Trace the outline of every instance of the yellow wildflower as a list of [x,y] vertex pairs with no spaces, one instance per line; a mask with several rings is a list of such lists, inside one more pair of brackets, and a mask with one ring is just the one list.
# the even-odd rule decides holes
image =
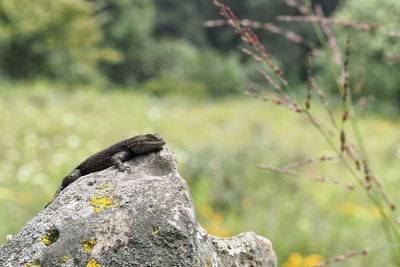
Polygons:
[[288,260],[281,266],[284,267],[313,267],[323,262],[323,257],[319,255],[315,254],[312,254],[307,256],[303,256],[299,253],[295,252],[290,255]]

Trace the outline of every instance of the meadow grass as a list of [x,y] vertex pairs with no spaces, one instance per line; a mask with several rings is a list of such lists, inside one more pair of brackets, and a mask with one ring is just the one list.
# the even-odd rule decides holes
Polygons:
[[[371,154],[366,145],[368,141],[364,139],[359,123],[360,112],[358,109],[359,103],[354,104],[352,95],[354,89],[350,83],[350,76],[351,34],[347,33],[346,43],[343,52],[330,26],[335,25],[345,26],[357,31],[371,31],[379,25],[373,23],[359,24],[352,21],[332,20],[326,18],[320,4],[313,5],[311,1],[301,3],[296,0],[284,1],[290,6],[295,8],[301,16],[285,16],[284,21],[297,23],[299,20],[311,23],[320,44],[310,45],[307,57],[307,81],[306,96],[303,100],[285,76],[283,69],[278,65],[275,57],[263,43],[253,29],[256,24],[263,29],[266,24],[245,19],[239,19],[230,7],[216,0],[211,0],[227,24],[242,40],[241,50],[255,61],[260,62],[260,73],[265,78],[264,86],[256,83],[250,85],[246,94],[260,100],[284,107],[307,121],[312,128],[310,132],[315,131],[324,139],[327,146],[334,152],[311,159],[303,157],[282,167],[277,167],[270,164],[258,165],[262,169],[293,177],[306,176],[316,181],[325,183],[330,182],[336,185],[344,186],[352,191],[357,187],[365,197],[367,202],[372,204],[379,217],[382,232],[386,242],[378,248],[360,248],[356,250],[348,250],[336,255],[326,254],[328,258],[324,258],[317,254],[310,255],[305,257],[297,253],[292,253],[283,266],[288,267],[306,267],[311,266],[318,267],[347,262],[352,258],[367,255],[372,251],[383,251],[388,252],[390,256],[385,265],[400,266],[400,221],[398,217],[396,201],[392,199],[381,182],[381,173],[377,172],[371,162],[383,160]],[[313,76],[313,61],[322,55],[328,56],[327,66],[336,82],[336,92],[333,98],[340,99],[341,108],[331,109],[326,94],[326,87],[322,81],[317,82]],[[298,167],[324,162],[337,159],[341,164],[341,169],[347,170],[347,175],[351,176],[355,185],[347,183],[344,179],[328,178],[320,173],[315,174],[299,171]],[[294,38],[287,38],[292,42],[306,44],[302,38],[294,33],[289,34]],[[316,103],[323,104],[327,116],[323,117],[321,111],[312,107]],[[288,36],[289,32],[279,28],[274,27],[277,33]],[[267,27],[266,31],[271,31],[271,27]],[[277,19],[283,19],[279,15]]]
[[[221,236],[233,235],[246,231],[253,231],[268,238],[272,241],[281,264],[299,256],[305,258],[312,254],[323,255],[337,255],[368,246],[371,250],[367,256],[344,262],[336,266],[385,266],[389,260],[385,239],[381,232],[379,212],[367,201],[367,197],[356,189],[352,192],[344,186],[327,182],[321,183],[307,177],[291,177],[281,174],[266,172],[256,167],[265,163],[280,166],[317,155],[332,154],[331,149],[317,133],[309,130],[310,126],[304,118],[288,112],[284,108],[245,97],[207,101],[197,101],[187,98],[173,97],[160,99],[127,90],[100,91],[89,87],[70,90],[61,85],[41,82],[29,84],[0,84],[0,242],[4,243],[6,234],[16,234],[51,198],[63,177],[74,167],[89,155],[118,140],[142,133],[159,132],[167,141],[167,145],[177,152],[179,171],[189,184],[193,197],[199,222],[211,233]],[[371,164],[383,179],[382,183],[395,203],[400,203],[398,193],[400,171],[397,167],[400,159],[399,137],[396,130],[400,127],[400,121],[391,121],[375,116],[359,117],[359,127],[364,134],[364,140],[372,157]],[[331,161],[306,167],[307,172],[324,175],[347,184],[353,181],[340,161]],[[324,111],[321,107],[314,105],[313,109]]]

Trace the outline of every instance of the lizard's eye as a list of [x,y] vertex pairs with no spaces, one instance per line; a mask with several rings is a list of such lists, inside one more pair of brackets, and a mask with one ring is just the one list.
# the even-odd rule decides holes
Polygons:
[[147,134],[147,138],[148,137],[152,139],[157,141],[161,141],[161,139],[159,135],[157,134]]

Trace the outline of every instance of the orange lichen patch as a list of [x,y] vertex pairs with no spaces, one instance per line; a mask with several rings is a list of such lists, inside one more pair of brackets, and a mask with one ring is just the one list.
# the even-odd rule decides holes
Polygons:
[[70,260],[70,256],[66,255],[62,256],[64,257],[61,257],[61,261],[64,263],[68,262]]
[[82,247],[84,248],[82,248],[85,253],[90,253],[93,248],[96,244],[96,240],[87,240],[82,242]]
[[98,263],[97,262],[95,259],[91,259],[87,264],[86,267],[100,267],[102,266]]
[[153,227],[153,234],[156,235],[159,233],[159,227]]

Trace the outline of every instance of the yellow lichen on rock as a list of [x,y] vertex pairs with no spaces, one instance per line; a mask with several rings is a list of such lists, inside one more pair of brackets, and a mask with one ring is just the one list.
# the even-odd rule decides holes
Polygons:
[[27,263],[22,266],[24,267],[39,267],[41,266],[39,261],[37,260],[33,261],[30,261]]
[[65,255],[61,258],[61,261],[65,263],[69,261],[70,257],[71,256]]
[[153,234],[156,235],[157,235],[159,231],[159,227],[153,227]]
[[47,246],[51,245],[52,243],[52,239],[49,234],[42,234],[41,239],[43,243]]
[[83,241],[82,244],[83,248],[82,248],[85,253],[90,253],[92,249],[96,244],[96,240],[85,240],[87,241]]
[[52,229],[48,229],[45,233],[42,234],[41,239],[42,243],[46,245],[46,246],[50,246],[51,245],[57,241],[59,237],[59,231],[55,228],[50,228]]
[[109,184],[103,184],[99,186],[99,189],[102,190],[107,189],[109,186]]
[[103,209],[107,208],[111,208],[115,206],[114,205],[113,198],[112,198],[108,196],[102,197],[98,194],[96,194],[91,200],[91,204],[94,208],[94,212],[96,213],[100,213]]
[[[115,202],[115,195],[116,185],[114,184],[111,189],[113,190],[111,192],[104,195],[97,194],[90,200],[90,204],[94,207],[94,211],[95,213],[99,213],[103,210],[107,208],[115,208],[119,206]],[[110,188],[110,184],[102,184],[98,189],[98,191],[106,190],[106,189]]]
[[98,262],[94,259],[92,259],[87,263],[86,267],[101,267],[101,265],[97,263]]

